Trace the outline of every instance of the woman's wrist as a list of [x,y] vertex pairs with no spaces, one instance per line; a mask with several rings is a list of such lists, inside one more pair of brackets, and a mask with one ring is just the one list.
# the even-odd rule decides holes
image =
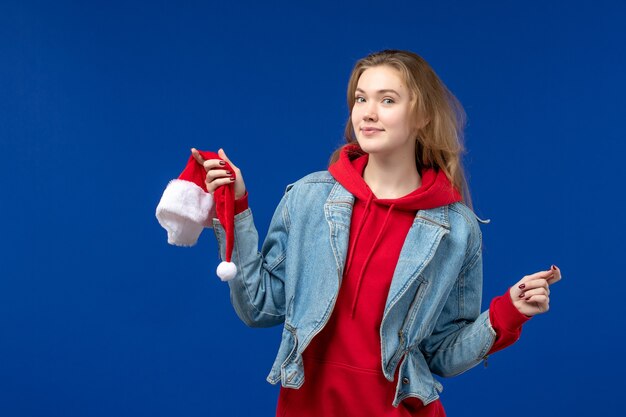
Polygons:
[[236,199],[234,203],[234,214],[236,215],[244,211],[249,208],[248,201],[248,192],[246,191],[242,197]]

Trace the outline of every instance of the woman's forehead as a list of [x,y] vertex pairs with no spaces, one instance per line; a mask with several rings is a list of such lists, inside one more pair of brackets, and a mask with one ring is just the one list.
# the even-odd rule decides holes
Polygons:
[[392,67],[386,66],[377,66],[366,69],[361,75],[358,80],[356,89],[366,92],[377,92],[387,90],[393,90],[397,93],[407,92],[405,83],[400,72]]

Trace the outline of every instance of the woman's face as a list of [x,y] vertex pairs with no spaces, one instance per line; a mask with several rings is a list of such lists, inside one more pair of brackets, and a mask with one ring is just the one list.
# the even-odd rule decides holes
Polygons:
[[355,101],[351,115],[351,120],[357,140],[361,148],[367,153],[387,157],[414,155],[415,151],[415,135],[410,123],[410,118],[411,99],[409,91],[400,74],[396,69],[388,66],[377,66],[366,70],[360,75],[355,93]]

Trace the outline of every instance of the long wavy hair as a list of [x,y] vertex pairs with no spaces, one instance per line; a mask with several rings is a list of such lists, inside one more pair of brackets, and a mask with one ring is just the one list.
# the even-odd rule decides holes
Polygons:
[[[465,125],[465,113],[459,101],[448,89],[425,60],[415,53],[398,50],[385,50],[365,56],[355,64],[348,83],[347,96],[348,108],[352,109],[355,103],[355,93],[359,78],[366,69],[379,66],[388,66],[398,71],[411,93],[411,123],[415,123],[416,141],[416,162],[418,170],[425,168],[442,169],[453,185],[461,194],[466,205],[472,206],[470,194],[462,163],[462,157],[465,151],[463,143],[463,132]],[[348,144],[359,145],[349,116],[345,128],[344,138]],[[343,146],[333,152],[330,161],[332,165],[338,158]]]

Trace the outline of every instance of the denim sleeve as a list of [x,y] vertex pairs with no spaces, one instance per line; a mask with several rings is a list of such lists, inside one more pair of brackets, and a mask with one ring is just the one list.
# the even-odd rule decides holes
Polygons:
[[471,368],[483,360],[495,340],[495,332],[490,324],[488,310],[480,314],[482,289],[482,254],[479,247],[465,267],[461,271],[431,335],[423,340],[420,347],[425,356],[431,371],[436,374],[445,377],[455,376]]
[[[244,323],[251,327],[268,327],[284,323],[285,307],[285,257],[288,235],[287,192],[277,208],[272,219],[268,232],[261,251],[258,250],[258,233],[254,224],[252,214],[249,208],[235,216],[234,229],[234,244],[232,258],[237,267],[237,275],[229,282],[231,302],[237,314]],[[218,220],[214,218],[214,228],[223,260],[225,249],[225,232]]]

